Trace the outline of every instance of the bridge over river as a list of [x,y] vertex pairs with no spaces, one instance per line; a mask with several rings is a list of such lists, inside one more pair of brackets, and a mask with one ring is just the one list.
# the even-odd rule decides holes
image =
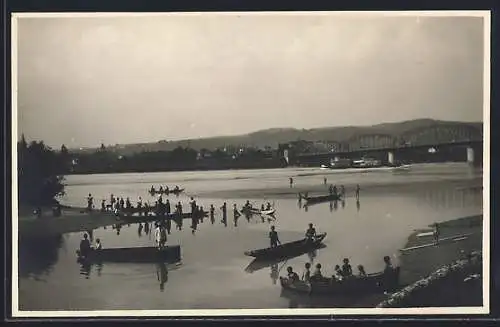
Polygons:
[[[378,133],[364,134],[357,134],[344,141],[328,141],[333,145],[330,151],[315,151],[308,150],[304,151],[304,147],[296,146],[297,142],[280,146],[280,154],[286,161],[290,165],[318,166],[322,164],[328,164],[331,160],[346,159],[358,159],[362,157],[368,157],[380,160],[385,164],[404,163],[420,163],[431,162],[462,161],[477,165],[482,165],[483,151],[483,129],[469,124],[435,124],[437,125],[407,130],[395,135]],[[303,145],[309,141],[301,141]]]

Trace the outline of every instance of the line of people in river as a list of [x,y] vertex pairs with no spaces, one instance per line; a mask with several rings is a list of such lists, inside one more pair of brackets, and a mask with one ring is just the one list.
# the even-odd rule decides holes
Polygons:
[[[367,275],[363,265],[357,265],[358,270],[357,275],[353,273],[352,267],[348,258],[344,258],[342,266],[336,264],[334,268],[335,273],[330,277],[324,276],[321,270],[322,268],[320,263],[316,264],[314,272],[311,275],[311,263],[306,263],[301,279],[290,265],[287,269],[287,274],[288,282],[292,284],[301,281],[308,283],[321,282],[327,281],[334,282],[340,282],[355,278],[362,278],[367,277]],[[385,266],[383,272],[387,275],[395,270],[389,256],[384,256],[384,262]]]

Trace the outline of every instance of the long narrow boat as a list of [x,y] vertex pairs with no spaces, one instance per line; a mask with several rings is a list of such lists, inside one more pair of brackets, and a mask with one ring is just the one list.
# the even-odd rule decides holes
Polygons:
[[179,194],[183,192],[184,192],[185,189],[183,188],[181,189],[177,189],[179,190],[174,189],[170,190],[162,190],[161,192],[158,190],[148,190],[148,193],[152,195],[161,194],[167,195],[170,194]]
[[280,276],[280,281],[282,288],[292,292],[307,294],[346,294],[373,293],[382,292],[395,289],[399,284],[400,267],[395,267],[392,271],[369,274],[365,277],[354,276],[340,281],[330,278],[325,278],[322,280],[308,283],[303,281],[297,281],[291,284],[288,278]]
[[323,202],[334,201],[338,201],[342,199],[342,196],[339,194],[331,194],[319,196],[306,196],[300,193],[299,194],[299,198],[306,201],[307,205],[309,205]]
[[160,250],[156,247],[144,247],[122,248],[112,248],[97,250],[91,250],[86,256],[82,256],[79,249],[76,251],[78,262],[109,262],[132,263],[137,263],[178,262],[181,258],[180,245],[172,245],[164,248]]
[[273,215],[276,211],[277,210],[273,208],[268,210],[263,210],[256,208],[248,208],[244,207],[240,210],[244,213],[248,213],[258,215]]
[[[288,260],[302,255],[305,253],[291,253],[291,254],[277,258],[264,260],[262,259],[256,258],[245,268],[245,272],[250,273],[275,265],[279,265]],[[316,250],[326,247],[322,242],[314,249],[307,253],[313,258],[317,256]]]
[[294,254],[307,253],[307,252],[318,248],[322,243],[327,234],[323,233],[316,236],[314,240],[310,241],[304,239],[292,242],[287,243],[271,248],[267,248],[249,251],[247,251],[243,254],[250,256],[260,259],[284,258],[290,256]]

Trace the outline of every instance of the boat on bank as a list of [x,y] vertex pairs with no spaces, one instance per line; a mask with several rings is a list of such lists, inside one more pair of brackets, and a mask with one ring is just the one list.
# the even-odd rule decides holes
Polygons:
[[166,262],[171,263],[181,261],[181,256],[180,245],[173,245],[160,249],[153,247],[142,247],[120,248],[110,248],[98,250],[92,249],[86,256],[82,256],[79,250],[76,251],[78,262],[108,262],[131,263],[157,263]]
[[308,241],[307,239],[303,239],[296,241],[282,244],[275,247],[272,247],[255,250],[247,251],[244,252],[245,255],[257,258],[263,260],[268,259],[281,258],[285,258],[292,255],[297,254],[303,254],[320,247],[327,234],[323,233],[316,236],[312,241]]
[[383,292],[395,290],[399,285],[400,267],[396,267],[389,271],[385,271],[366,275],[365,277],[353,276],[339,281],[339,280],[332,278],[322,278],[322,280],[317,281],[305,282],[301,280],[291,283],[288,278],[280,276],[280,283],[283,289],[292,292],[304,294],[365,294]]

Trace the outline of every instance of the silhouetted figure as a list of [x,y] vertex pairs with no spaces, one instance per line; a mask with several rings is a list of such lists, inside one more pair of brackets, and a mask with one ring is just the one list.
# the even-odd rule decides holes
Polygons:
[[279,242],[280,245],[281,243],[278,237],[278,233],[275,230],[275,226],[271,226],[271,231],[269,232],[270,246],[272,248],[277,247]]
[[290,188],[294,187],[293,186],[294,181],[292,177],[290,177],[289,180]]
[[138,230],[138,236],[141,237],[142,235],[143,227],[142,223],[139,223]]
[[327,179],[325,176],[323,180],[324,185],[327,185]]
[[88,211],[92,211],[93,207],[93,198],[91,194],[89,193],[88,197],[87,198],[87,209]]
[[106,210],[106,200],[104,199],[102,199],[101,204],[101,212],[105,212]]
[[80,255],[84,257],[88,255],[91,250],[91,243],[88,238],[88,236],[85,232],[84,237],[84,238],[80,243]]
[[210,220],[212,225],[214,224],[215,220],[215,209],[213,205],[213,203],[210,207]]
[[147,236],[148,234],[149,236],[150,230],[150,228],[149,223],[145,223],[144,226],[144,230]]
[[166,230],[169,235],[171,234],[171,218],[167,217],[166,222]]
[[222,218],[223,223],[227,226],[227,204],[228,203],[224,202],[221,208],[223,217]]
[[436,222],[434,225],[434,230],[433,234],[436,246],[437,245],[439,244],[440,228],[439,223]]

